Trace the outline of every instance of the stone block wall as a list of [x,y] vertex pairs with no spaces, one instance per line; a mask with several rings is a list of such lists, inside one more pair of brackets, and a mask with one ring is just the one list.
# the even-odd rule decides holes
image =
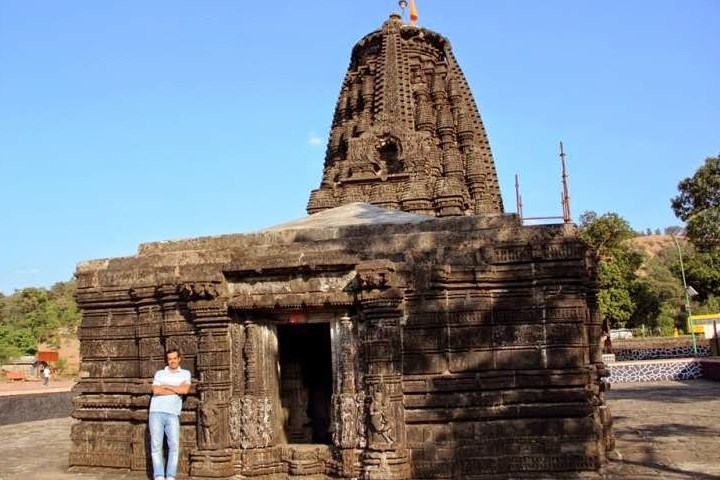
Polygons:
[[[112,287],[118,280],[108,273],[103,291],[94,287],[92,277],[78,275],[78,301],[82,308],[83,320],[78,330],[81,360],[80,380],[73,389],[78,395],[74,401],[73,417],[80,421],[72,426],[70,466],[79,471],[98,467],[145,471],[149,466],[147,415],[154,372],[165,366],[164,355],[165,349],[178,348],[183,354],[183,367],[190,369],[194,377],[197,346],[194,326],[188,321],[179,307],[177,294],[165,295],[161,286],[140,290]],[[179,472],[189,473],[189,452],[196,447],[195,418],[196,399],[192,393],[186,401],[181,419],[181,442],[183,446],[179,466]]]
[[[600,336],[600,325],[592,294],[584,280],[581,256],[569,254],[563,260],[563,275],[557,258],[537,252],[533,262],[524,262],[512,253],[513,245],[501,245],[495,251],[486,270],[475,272],[472,285],[468,280],[468,272],[456,266],[448,267],[431,282],[436,289],[407,297],[408,316],[403,331],[403,388],[405,400],[408,444],[412,452],[412,479],[516,477],[537,478],[548,472],[577,471],[597,471],[605,461],[605,452],[603,416],[588,399],[594,397],[599,404],[604,397],[599,384],[600,346],[591,340]],[[575,261],[575,271],[568,266]]]
[[[189,240],[144,246],[138,256],[86,264],[78,272],[78,301],[84,317],[80,329],[83,379],[78,383],[70,462],[74,469],[125,469],[144,472],[149,467],[146,423],[152,374],[163,366],[165,349],[179,348],[196,384],[183,404],[181,473],[205,478],[325,478],[378,480],[437,479],[560,478],[566,472],[576,472],[575,478],[600,478],[606,449],[611,447],[610,416],[606,408],[600,343],[601,323],[598,314],[594,263],[568,226],[521,227],[514,217],[458,217],[420,223],[319,228]],[[311,448],[289,444],[283,430],[277,327],[308,320],[327,323],[332,340],[331,444]]]

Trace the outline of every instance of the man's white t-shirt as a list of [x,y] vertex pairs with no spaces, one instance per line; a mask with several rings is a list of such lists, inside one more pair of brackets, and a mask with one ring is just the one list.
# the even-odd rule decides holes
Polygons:
[[[153,386],[178,386],[184,383],[191,384],[191,375],[189,371],[181,368],[173,371],[166,366],[165,368],[156,372],[153,381]],[[149,412],[162,412],[176,415],[180,415],[182,407],[182,399],[180,395],[174,394],[169,395],[153,395],[150,404]]]

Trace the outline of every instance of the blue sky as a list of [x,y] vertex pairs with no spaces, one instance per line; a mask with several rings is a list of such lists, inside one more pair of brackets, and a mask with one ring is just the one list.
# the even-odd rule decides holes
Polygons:
[[[0,0],[0,203],[3,209],[0,242],[0,292],[70,280],[80,260],[132,255],[140,242],[252,231],[304,216],[308,193],[320,183],[327,132],[353,44],[380,25],[398,5],[390,0],[252,2],[248,0],[109,0],[23,1]],[[574,218],[582,211],[618,212],[637,230],[680,224],[668,206],[679,180],[693,174],[706,158],[720,153],[720,3],[716,0],[501,0],[418,0],[419,23],[448,37],[469,82],[489,134],[507,212],[515,211],[514,174],[520,173],[525,215],[559,215],[558,140],[566,144]]]

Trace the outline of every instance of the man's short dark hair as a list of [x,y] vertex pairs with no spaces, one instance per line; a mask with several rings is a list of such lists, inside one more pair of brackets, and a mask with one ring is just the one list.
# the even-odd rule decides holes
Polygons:
[[165,357],[167,360],[167,356],[172,353],[175,353],[179,356],[177,357],[181,357],[181,355],[178,349],[174,348],[170,349],[165,352]]

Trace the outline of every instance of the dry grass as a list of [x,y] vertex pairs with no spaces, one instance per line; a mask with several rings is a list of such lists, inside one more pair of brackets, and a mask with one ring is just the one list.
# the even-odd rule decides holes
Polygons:
[[655,256],[663,250],[673,245],[674,243],[672,236],[668,235],[645,235],[634,237],[631,241],[640,248],[646,252],[652,257]]

